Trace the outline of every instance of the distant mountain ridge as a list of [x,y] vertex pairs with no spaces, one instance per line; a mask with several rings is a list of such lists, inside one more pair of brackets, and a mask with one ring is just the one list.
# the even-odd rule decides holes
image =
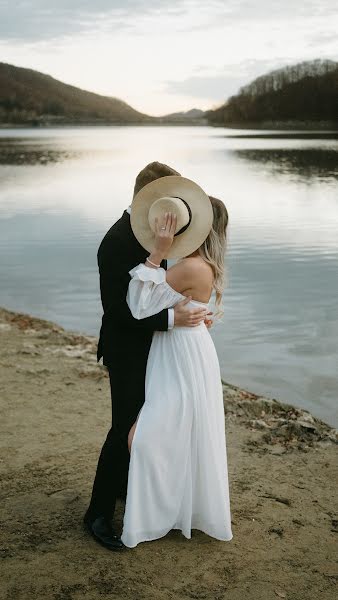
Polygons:
[[187,111],[184,111],[167,114],[159,118],[166,121],[175,122],[187,121],[194,122],[200,122],[204,117],[205,111],[198,109],[194,108]]
[[256,79],[248,85],[242,87],[237,95],[230,97],[226,103],[217,109],[206,112],[205,116],[210,124],[239,127],[252,126],[263,124],[267,126],[282,126],[286,123],[293,124],[317,123],[338,124],[338,63],[334,61],[326,61],[316,60],[301,63],[273,71]]
[[160,117],[156,117],[144,114],[136,110],[119,98],[104,96],[78,88],[55,79],[49,75],[33,70],[4,63],[0,63],[0,125],[13,124],[21,125],[94,124],[198,124],[204,112],[198,109],[174,113]]
[[50,76],[31,69],[27,69],[4,63],[0,63],[0,123],[10,122],[19,124],[30,122],[35,124],[44,123],[79,123],[83,122],[128,124],[135,123],[150,123],[156,121],[156,118],[141,113],[134,109],[126,103],[116,98],[104,96],[83,90],[61,82]]
[[202,125],[206,124],[230,127],[292,128],[299,127],[338,127],[338,62],[318,59],[278,69],[257,78],[240,89],[237,95],[231,97],[217,109],[206,111],[194,108],[187,111],[177,112],[158,117],[143,114],[118,98],[99,95],[59,81],[48,75],[32,70],[0,62],[0,126],[21,125],[105,124]]

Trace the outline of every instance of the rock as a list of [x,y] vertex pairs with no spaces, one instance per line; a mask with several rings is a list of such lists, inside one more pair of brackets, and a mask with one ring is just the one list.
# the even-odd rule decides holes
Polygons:
[[[37,337],[40,339],[48,339],[50,336],[50,332],[48,331],[42,331],[38,333]],[[33,331],[35,332],[35,330],[30,330]]]
[[82,378],[89,378],[99,381],[101,378],[108,377],[108,372],[105,368],[100,365],[95,365],[97,366],[86,366],[83,368],[77,371],[78,372],[78,376]]
[[268,498],[272,499],[280,503],[284,504],[288,506],[291,506],[291,502],[288,498],[276,496],[273,494],[268,493],[266,494],[261,495],[261,497]]
[[22,349],[20,350],[20,354],[35,355],[39,355],[40,353],[37,348],[34,344],[26,343],[24,343]]
[[282,537],[284,532],[283,528],[282,527],[278,527],[274,526],[276,527],[270,527],[268,530],[269,533],[274,533],[280,537]]
[[91,346],[85,346],[76,345],[78,346],[68,345],[54,348],[51,347],[47,348],[52,354],[61,354],[70,358],[86,358],[92,359],[92,350]]
[[264,420],[260,419],[255,419],[250,421],[250,425],[256,429],[264,429],[269,428],[269,426]]
[[281,444],[276,444],[272,449],[270,452],[272,455],[276,455],[278,456],[286,453],[286,449],[285,446],[279,445]]
[[331,531],[337,533],[338,533],[338,518],[332,518],[331,521]]
[[332,429],[328,432],[327,437],[327,439],[337,444],[338,442],[338,432],[336,429]]
[[14,370],[18,373],[23,373],[30,376],[38,376],[40,377],[44,375],[49,375],[55,372],[55,369],[46,368],[36,369],[26,368],[19,366]]
[[314,423],[315,421],[314,417],[309,413],[303,411],[301,417],[302,415],[302,421],[304,422]]
[[301,420],[297,420],[294,424],[309,430],[314,431],[316,430],[316,425],[310,422]]

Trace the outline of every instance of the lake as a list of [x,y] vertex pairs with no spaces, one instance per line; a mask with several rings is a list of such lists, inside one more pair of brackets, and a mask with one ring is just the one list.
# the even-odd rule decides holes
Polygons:
[[337,425],[338,367],[338,136],[334,133],[246,131],[207,127],[167,126],[128,126],[124,127],[83,127],[0,130],[0,305],[54,321],[69,329],[97,335],[101,317],[96,251],[103,235],[130,202],[136,174],[149,162],[156,160],[170,164],[183,175],[195,180],[210,194],[221,198],[226,204],[229,214],[227,265],[227,285],[224,295],[224,317],[212,330],[224,380],[241,387],[306,408],[329,423]]

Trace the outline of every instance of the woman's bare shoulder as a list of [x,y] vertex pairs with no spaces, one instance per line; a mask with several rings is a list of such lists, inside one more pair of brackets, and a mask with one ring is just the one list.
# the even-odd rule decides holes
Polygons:
[[211,266],[200,256],[190,256],[182,259],[179,264],[181,264],[183,269],[188,273],[190,273],[193,275],[201,275],[208,276],[208,275],[212,278],[213,274]]
[[210,292],[212,288],[213,276],[211,268],[201,257],[188,257],[179,261],[173,266],[168,269],[167,274],[167,281],[173,288],[182,293],[187,293],[192,295],[197,300],[205,301],[205,297],[209,298]]

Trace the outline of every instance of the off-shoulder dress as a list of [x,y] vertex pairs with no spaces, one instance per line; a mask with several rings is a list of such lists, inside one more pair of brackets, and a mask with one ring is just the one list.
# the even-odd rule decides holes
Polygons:
[[[179,529],[186,538],[191,538],[191,529],[198,529],[219,540],[228,540],[232,539],[223,398],[219,363],[215,347],[207,327],[203,323],[195,327],[175,327],[167,331],[158,331],[154,333],[147,363],[145,387],[145,401],[139,413],[131,450],[126,502],[121,540],[128,547],[134,547],[140,542],[153,540],[165,536],[171,529]],[[166,280],[166,272],[163,268],[153,269],[142,263],[130,271],[131,278],[126,300],[134,317],[141,320],[166,308],[174,307],[184,296],[172,288]],[[192,300],[191,306],[209,305]]]

